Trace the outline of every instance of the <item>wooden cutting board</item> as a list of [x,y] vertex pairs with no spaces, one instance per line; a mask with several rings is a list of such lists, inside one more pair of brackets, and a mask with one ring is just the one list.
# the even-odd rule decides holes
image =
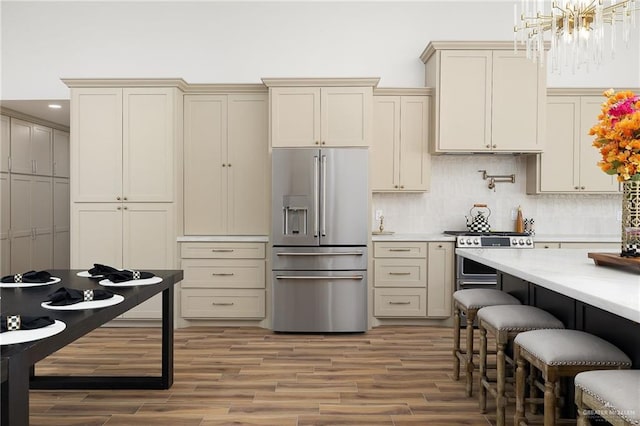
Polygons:
[[622,257],[616,253],[595,253],[589,252],[587,257],[594,259],[595,265],[612,266],[622,266],[636,269],[640,271],[640,258],[634,258]]

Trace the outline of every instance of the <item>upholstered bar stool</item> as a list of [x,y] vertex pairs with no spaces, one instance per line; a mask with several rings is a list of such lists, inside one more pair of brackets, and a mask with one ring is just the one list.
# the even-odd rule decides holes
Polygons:
[[640,425],[640,370],[600,370],[578,373],[575,378],[575,400],[578,410],[577,426],[588,426],[590,414],[596,414],[613,425],[622,426]]
[[[480,354],[479,363],[480,385],[479,405],[482,413],[486,413],[486,397],[487,391],[496,399],[496,426],[505,426],[505,410],[508,400],[505,389],[506,379],[506,358],[505,351],[510,340],[514,339],[520,332],[539,329],[564,329],[563,323],[551,314],[539,308],[523,305],[500,305],[484,307],[479,310],[477,315],[480,335]],[[487,333],[495,337],[496,345],[496,379],[495,384],[488,379],[487,372]]]
[[[453,377],[455,381],[459,380],[460,368],[461,361],[465,364],[466,388],[466,396],[472,396],[473,374],[474,367],[473,362],[473,323],[476,317],[478,310],[486,306],[503,305],[520,305],[520,301],[514,297],[504,292],[494,289],[467,289],[455,291],[453,295],[454,317],[453,370]],[[466,343],[464,353],[460,347],[460,313],[466,315]]]
[[516,411],[514,419],[514,426],[528,425],[524,412],[525,394],[525,370],[527,362],[534,368],[540,371],[544,381],[544,426],[555,426],[557,417],[556,408],[556,398],[558,394],[558,380],[564,377],[574,377],[579,373],[592,370],[605,370],[626,369],[631,366],[631,359],[614,345],[598,337],[582,331],[564,329],[560,330],[547,329],[522,332],[514,338],[514,357],[517,365],[516,376]]

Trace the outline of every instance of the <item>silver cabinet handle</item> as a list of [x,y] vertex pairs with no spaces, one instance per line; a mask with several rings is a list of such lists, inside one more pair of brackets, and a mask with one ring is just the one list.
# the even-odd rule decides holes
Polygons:
[[362,251],[354,251],[350,252],[336,252],[332,253],[326,252],[321,253],[295,252],[281,252],[277,253],[277,256],[342,256],[347,255],[360,256],[364,255]]
[[412,302],[406,301],[395,302],[393,301],[389,301],[388,303],[392,305],[408,305]]
[[396,252],[407,252],[411,251],[411,249],[407,248],[390,248],[389,251]]
[[280,279],[303,280],[361,280],[364,278],[363,275],[343,276],[315,276],[293,275],[277,275],[275,279]]
[[390,272],[387,274],[392,275],[410,275],[410,272]]
[[232,252],[235,250],[233,249],[211,249],[211,252]]
[[232,276],[236,274],[232,273],[213,273],[210,275],[215,276]]
[[326,171],[327,167],[326,162],[326,155],[322,155],[321,160],[321,166],[322,170],[321,171],[322,180],[321,184],[322,188],[322,198],[321,202],[322,206],[321,225],[321,235],[326,237],[326,192],[327,194],[326,187]]
[[314,187],[313,192],[314,190],[314,200],[313,198],[314,206],[314,237],[318,237],[319,219],[319,193],[318,195],[319,189],[319,176],[318,178],[319,170],[319,160],[318,156],[314,156],[314,181],[313,183]]
[[232,306],[235,304],[232,302],[212,302],[212,305],[215,306]]

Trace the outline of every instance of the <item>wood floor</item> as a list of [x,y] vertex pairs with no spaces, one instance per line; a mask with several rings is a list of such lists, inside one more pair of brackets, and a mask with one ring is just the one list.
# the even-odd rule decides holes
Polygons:
[[[451,380],[452,335],[451,328],[394,326],[377,328],[363,334],[321,335],[276,334],[260,328],[231,328],[193,327],[175,330],[175,369],[174,384],[169,390],[51,391],[30,391],[31,426],[78,425],[170,425],[174,426],[253,425],[292,426],[320,425],[415,426],[467,425],[488,426],[494,418],[491,400],[488,415],[479,414],[476,398],[464,398],[464,379],[458,382]],[[101,328],[37,364],[36,374],[159,374],[160,328]]]

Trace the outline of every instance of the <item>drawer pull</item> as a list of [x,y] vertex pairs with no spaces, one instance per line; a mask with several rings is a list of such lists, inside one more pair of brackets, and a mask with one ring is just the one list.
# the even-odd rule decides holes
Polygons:
[[402,275],[409,275],[412,273],[408,272],[390,272],[387,274],[392,275],[397,275],[395,276]]
[[392,305],[408,305],[412,302],[406,301],[400,301],[396,302],[392,301],[387,302]]
[[212,302],[212,305],[215,306],[232,306],[235,304],[232,302]]
[[409,248],[390,248],[389,251],[396,252],[408,252],[412,250]]
[[233,249],[211,249],[212,252],[232,252],[235,250]]
[[275,279],[294,280],[361,280],[365,277],[363,275],[343,276],[315,276],[293,275],[276,275]]
[[353,251],[351,252],[324,252],[320,253],[306,252],[281,252],[277,253],[277,256],[342,256],[348,255],[355,256],[362,256],[364,252],[360,251]]
[[233,273],[213,273],[210,275],[215,276],[232,276],[235,274]]

